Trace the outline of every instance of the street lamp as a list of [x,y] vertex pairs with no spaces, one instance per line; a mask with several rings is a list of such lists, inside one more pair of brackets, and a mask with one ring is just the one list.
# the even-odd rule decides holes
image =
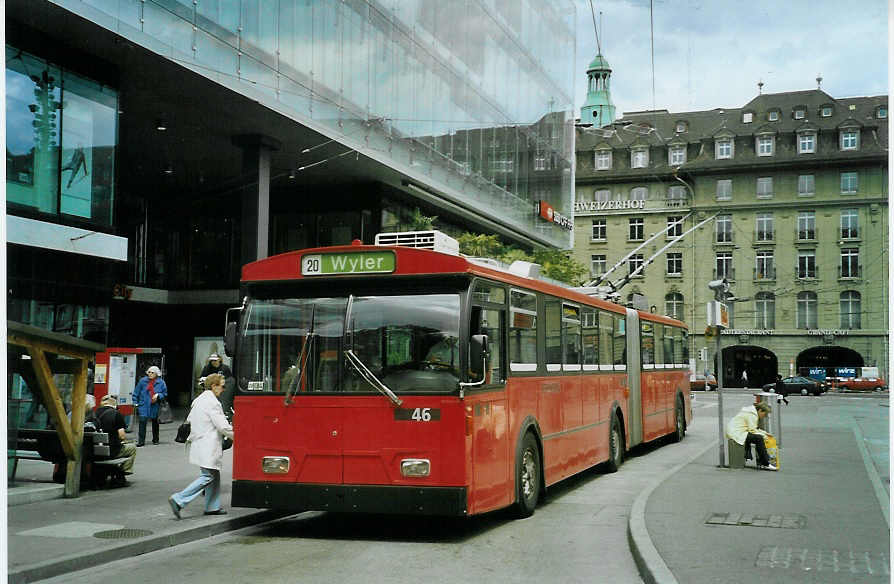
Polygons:
[[713,328],[713,332],[716,337],[715,353],[716,357],[716,371],[718,398],[718,424],[719,446],[719,467],[725,467],[725,457],[724,442],[725,436],[723,424],[723,368],[721,344],[721,330],[729,325],[728,316],[724,302],[727,298],[730,286],[727,278],[707,282],[708,288],[713,291],[715,300],[707,304],[708,312],[707,324],[709,329]]

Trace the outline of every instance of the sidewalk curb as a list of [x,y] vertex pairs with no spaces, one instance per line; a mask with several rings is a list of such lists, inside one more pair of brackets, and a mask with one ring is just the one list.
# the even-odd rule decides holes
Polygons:
[[646,527],[645,515],[646,505],[651,494],[659,485],[713,448],[718,446],[713,443],[709,443],[676,467],[670,469],[656,479],[642,491],[637,496],[632,506],[628,524],[628,543],[641,577],[646,584],[678,584],[677,580],[665,563],[653,543]]
[[263,510],[228,519],[179,531],[175,530],[132,540],[119,545],[103,545],[102,541],[97,539],[97,552],[86,554],[81,553],[70,555],[8,571],[8,584],[21,584],[41,580],[119,560],[202,539],[295,514],[294,512]]

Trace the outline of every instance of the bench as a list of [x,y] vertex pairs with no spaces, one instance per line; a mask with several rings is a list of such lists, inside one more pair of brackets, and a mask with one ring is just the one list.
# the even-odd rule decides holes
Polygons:
[[[8,430],[8,445],[7,458],[13,460],[11,480],[15,479],[18,460],[23,459],[48,461],[56,465],[53,478],[55,482],[64,482],[66,467],[68,461],[61,444],[57,431],[53,429],[20,428]],[[110,459],[109,433],[85,431],[82,447],[82,468],[94,486],[101,486],[108,476],[123,479],[124,474],[123,465],[128,459],[124,457]]]

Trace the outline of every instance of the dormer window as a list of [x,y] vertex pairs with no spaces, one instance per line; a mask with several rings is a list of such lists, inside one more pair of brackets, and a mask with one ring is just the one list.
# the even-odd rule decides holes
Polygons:
[[756,149],[758,156],[773,156],[775,148],[775,137],[772,135],[761,135],[756,138]]
[[816,133],[812,131],[808,132],[802,132],[798,134],[798,154],[815,153],[816,149]]
[[683,133],[687,131],[687,123],[684,121],[678,121],[675,127],[675,131],[678,133]]
[[729,159],[733,158],[734,151],[732,138],[719,138],[715,140],[715,159]]
[[885,106],[879,106],[876,113],[877,118],[882,119],[886,119],[887,117],[887,107]]
[[631,151],[631,168],[646,168],[649,163],[649,153],[647,148],[638,148]]
[[670,166],[678,167],[686,162],[686,145],[678,145],[669,147],[668,162]]
[[612,166],[612,151],[608,149],[601,149],[595,151],[594,167],[598,170],[610,170]]
[[743,123],[752,123],[753,121],[753,113],[751,112],[744,112],[743,115],[743,120],[742,118]]
[[793,115],[794,119],[804,119],[806,115],[806,110],[801,108],[797,108],[799,109],[795,109]]
[[774,110],[775,111],[772,111],[768,112],[768,121],[778,121],[779,119],[779,112]]
[[832,106],[827,105],[822,107],[820,111],[822,117],[831,117],[833,113],[833,109]]
[[859,150],[859,131],[855,128],[840,129],[840,136],[839,141],[841,150]]

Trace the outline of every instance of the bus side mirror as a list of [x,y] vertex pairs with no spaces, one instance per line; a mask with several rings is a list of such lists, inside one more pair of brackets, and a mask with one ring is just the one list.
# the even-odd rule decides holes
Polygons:
[[470,369],[474,378],[479,379],[483,379],[484,375],[485,359],[488,355],[488,339],[487,335],[472,335],[470,343]]
[[230,357],[234,357],[236,352],[236,335],[238,323],[236,322],[228,322],[225,329],[224,346],[225,353]]

